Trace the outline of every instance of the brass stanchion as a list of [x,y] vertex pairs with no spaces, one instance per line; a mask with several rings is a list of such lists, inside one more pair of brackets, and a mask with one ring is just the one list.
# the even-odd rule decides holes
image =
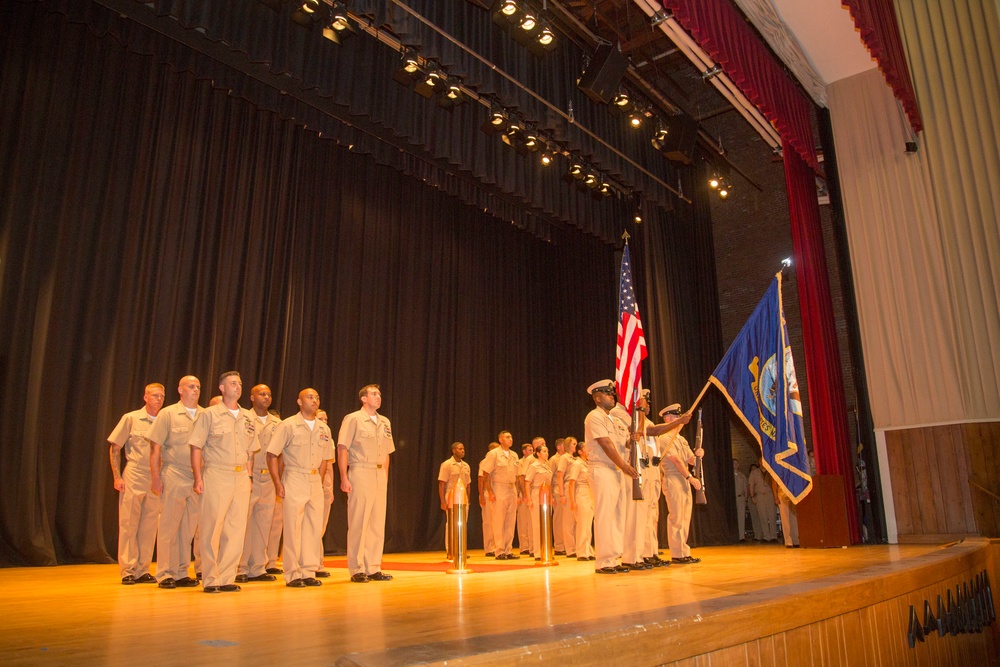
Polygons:
[[540,560],[538,564],[544,566],[551,566],[560,564],[555,559],[551,520],[551,492],[549,484],[543,483],[539,490],[538,510],[539,514],[539,537],[542,548],[538,551]]
[[450,525],[449,545],[452,556],[453,568],[448,570],[448,574],[463,574],[471,571],[466,568],[467,554],[467,522],[468,502],[467,491],[464,482],[459,478],[451,494],[450,499],[449,527]]

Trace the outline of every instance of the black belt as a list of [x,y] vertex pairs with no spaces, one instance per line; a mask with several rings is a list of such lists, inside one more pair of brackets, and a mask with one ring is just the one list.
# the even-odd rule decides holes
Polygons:
[[657,467],[659,466],[661,461],[661,457],[654,456],[653,458],[652,456],[652,462],[653,466]]
[[639,459],[640,466],[648,467],[650,462],[651,461],[647,458],[643,458]]

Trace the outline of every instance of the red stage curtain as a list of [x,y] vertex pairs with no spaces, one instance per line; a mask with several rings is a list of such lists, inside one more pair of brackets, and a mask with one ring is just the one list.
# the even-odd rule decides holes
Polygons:
[[762,42],[728,0],[663,0],[664,7],[671,10],[679,23],[723,69],[746,96],[776,128],[786,145],[791,147],[815,170],[818,165],[810,115],[810,103]]
[[892,0],[842,0],[844,6],[848,8],[866,46],[874,58],[897,99],[901,102],[914,132],[919,132],[923,129],[922,121],[901,39],[893,2]]
[[[791,219],[791,226],[803,332],[813,447],[818,474],[834,474],[843,476],[845,498],[854,499],[853,476],[842,374],[829,286],[825,250],[817,200],[814,174],[795,152],[785,145],[784,164]],[[855,502],[847,502],[847,513],[852,542],[860,542],[860,532]]]

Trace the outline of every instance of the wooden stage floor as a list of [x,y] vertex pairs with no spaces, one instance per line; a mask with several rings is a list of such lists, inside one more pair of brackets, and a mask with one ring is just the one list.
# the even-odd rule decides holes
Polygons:
[[678,565],[622,575],[595,575],[592,563],[559,558],[559,566],[543,568],[519,560],[506,567],[474,550],[468,562],[488,570],[464,575],[444,574],[443,553],[387,554],[384,569],[396,578],[390,582],[350,583],[343,558],[327,557],[332,576],[320,588],[289,589],[282,582],[244,584],[240,593],[209,595],[195,589],[160,590],[154,585],[121,586],[115,565],[85,565],[48,568],[7,568],[0,571],[0,664],[200,665],[205,664],[403,664],[480,655],[480,664],[491,664],[488,653],[638,625],[636,619],[707,615],[725,601],[746,603],[752,596],[780,588],[784,595],[838,578],[897,571],[948,549],[937,545],[875,546],[825,550],[787,549],[777,544],[697,548],[702,564]]

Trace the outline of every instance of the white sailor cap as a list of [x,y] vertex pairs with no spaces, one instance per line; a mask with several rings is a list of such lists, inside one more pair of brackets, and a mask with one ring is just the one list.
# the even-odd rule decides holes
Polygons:
[[615,388],[614,381],[609,379],[605,379],[596,382],[590,385],[587,390],[587,393],[592,395],[596,391],[603,391],[607,393],[615,393]]
[[664,417],[667,413],[674,415],[680,415],[682,411],[680,403],[674,403],[664,408],[658,413],[660,417]]

